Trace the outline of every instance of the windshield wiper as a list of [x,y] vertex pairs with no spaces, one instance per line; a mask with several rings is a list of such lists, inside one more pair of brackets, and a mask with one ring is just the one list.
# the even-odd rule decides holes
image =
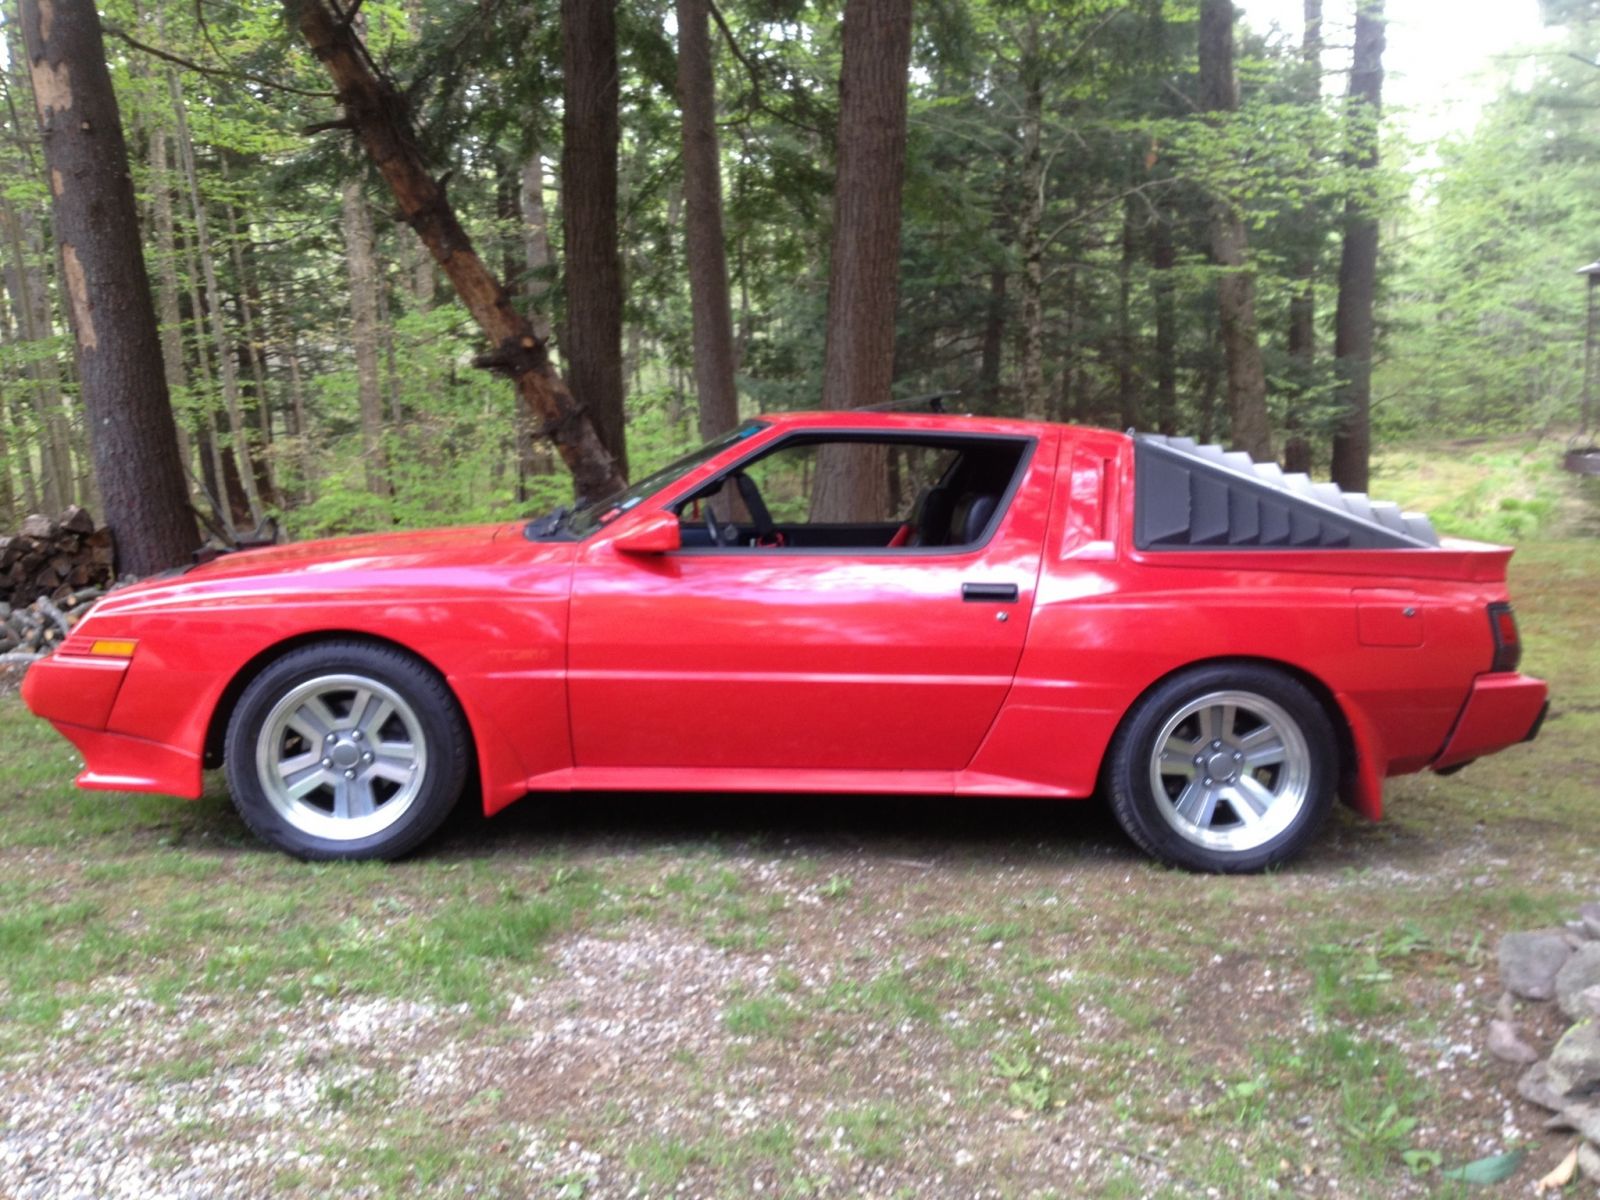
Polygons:
[[526,527],[526,532],[529,537],[550,537],[558,533],[571,515],[571,510],[563,504],[544,516],[531,520]]

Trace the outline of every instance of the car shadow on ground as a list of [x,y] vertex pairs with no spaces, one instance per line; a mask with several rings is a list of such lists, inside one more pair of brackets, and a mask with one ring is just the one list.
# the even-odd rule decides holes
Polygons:
[[548,851],[648,852],[711,848],[732,853],[795,855],[857,853],[914,859],[1052,857],[1086,855],[1139,858],[1099,799],[1083,801],[860,795],[595,792],[531,794],[491,819],[463,804],[423,853],[454,857]]

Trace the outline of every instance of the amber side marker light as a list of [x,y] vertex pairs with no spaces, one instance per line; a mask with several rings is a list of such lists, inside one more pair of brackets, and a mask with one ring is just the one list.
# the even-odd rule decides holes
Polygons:
[[1490,672],[1515,672],[1520,664],[1521,647],[1519,634],[1512,606],[1500,601],[1487,606],[1494,642],[1494,652]]
[[89,654],[95,656],[122,658],[132,658],[138,643],[134,640],[124,639],[100,639],[93,642],[89,649]]

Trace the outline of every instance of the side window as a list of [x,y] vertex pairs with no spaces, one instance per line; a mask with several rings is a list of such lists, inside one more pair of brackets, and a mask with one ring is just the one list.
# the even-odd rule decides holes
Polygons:
[[881,549],[962,546],[980,541],[991,527],[1022,460],[1026,443],[997,439],[835,439],[804,437],[785,441],[756,460],[743,463],[695,493],[679,506],[684,545],[777,549]]

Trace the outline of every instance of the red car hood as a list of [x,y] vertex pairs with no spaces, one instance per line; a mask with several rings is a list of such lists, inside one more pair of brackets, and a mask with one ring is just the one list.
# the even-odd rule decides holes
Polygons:
[[211,581],[244,576],[263,576],[302,571],[365,570],[480,561],[491,543],[505,531],[520,535],[521,523],[514,526],[490,525],[364,535],[308,541],[224,554],[185,573],[182,578],[186,581]]
[[523,536],[524,523],[426,530],[319,540],[225,554],[179,574],[154,578],[110,594],[95,611],[109,613],[194,601],[202,602],[246,594],[336,591],[347,596],[357,590],[411,589],[420,586],[441,586],[454,590],[472,590],[481,572],[543,572],[553,567],[563,570],[572,560],[575,542],[531,542]]

